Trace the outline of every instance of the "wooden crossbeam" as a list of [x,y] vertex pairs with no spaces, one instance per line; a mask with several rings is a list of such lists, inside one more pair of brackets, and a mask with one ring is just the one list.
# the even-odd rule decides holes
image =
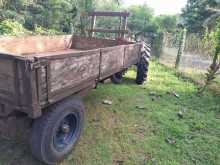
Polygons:
[[123,34],[130,32],[127,30],[120,30],[106,29],[87,29],[88,32],[96,32],[109,33],[125,33]]
[[88,16],[107,16],[112,17],[116,16],[121,17],[129,17],[130,15],[130,13],[128,12],[108,12],[94,11],[95,12],[90,12],[89,11]]

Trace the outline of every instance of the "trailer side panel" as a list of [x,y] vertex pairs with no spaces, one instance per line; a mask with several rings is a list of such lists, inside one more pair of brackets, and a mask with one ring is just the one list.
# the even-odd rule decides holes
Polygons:
[[100,75],[100,79],[103,79],[108,77],[122,70],[123,69],[124,57],[124,46],[117,46],[115,47],[105,48],[101,50],[101,58]]
[[14,88],[15,83],[14,66],[14,62],[13,60],[5,59],[1,59],[0,62],[0,96],[1,100],[4,100],[10,103],[14,103],[15,91],[15,86]]
[[139,59],[140,55],[141,44],[132,44],[134,45],[129,45],[125,47],[125,52],[124,63],[124,67],[127,68],[135,64],[137,64]]
[[47,58],[48,62],[47,66],[41,67],[41,81],[39,87],[40,87],[41,95],[40,101],[43,106],[47,101],[48,105],[80,91],[90,86],[94,86],[99,76],[100,54],[100,49],[96,49],[98,50],[86,51],[77,53],[58,55],[51,57]]

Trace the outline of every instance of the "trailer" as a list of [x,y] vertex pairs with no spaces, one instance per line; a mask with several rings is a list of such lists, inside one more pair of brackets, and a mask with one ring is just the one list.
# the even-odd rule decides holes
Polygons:
[[83,95],[91,89],[96,87],[98,83],[109,78],[115,83],[120,83],[124,72],[133,65],[138,65],[137,83],[140,84],[145,81],[148,67],[148,56],[142,51],[143,47],[143,42],[136,43],[127,41],[123,39],[99,39],[91,36],[85,37],[70,35],[63,35],[61,36],[41,36],[19,37],[6,37],[0,38],[0,117],[6,117],[16,112],[25,114],[34,121],[32,128],[30,140],[31,151],[36,158],[48,164],[54,164],[62,159],[73,149],[81,134],[83,128],[84,118],[84,106],[79,96]]

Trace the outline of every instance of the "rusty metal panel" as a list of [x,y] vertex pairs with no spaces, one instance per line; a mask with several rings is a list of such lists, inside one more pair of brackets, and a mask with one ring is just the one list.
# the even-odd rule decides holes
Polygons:
[[123,69],[124,57],[124,46],[117,46],[109,48],[101,49],[101,60],[100,75],[100,79],[106,78],[112,75],[117,72],[121,71]]
[[131,66],[132,65],[136,64],[138,62],[140,53],[141,45],[142,44],[131,44],[133,45],[129,45],[125,47],[125,52],[124,63],[124,67],[127,68]]
[[57,59],[54,59],[50,61],[50,76],[51,92],[52,94],[65,89],[80,84],[85,81],[92,78],[95,80],[99,75],[99,68],[100,50],[96,50],[94,51],[87,51],[80,55],[81,54],[73,54],[68,57],[57,57]]

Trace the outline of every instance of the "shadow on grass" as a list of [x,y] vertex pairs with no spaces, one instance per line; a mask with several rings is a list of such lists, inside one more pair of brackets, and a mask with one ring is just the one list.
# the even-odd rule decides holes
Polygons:
[[123,84],[132,85],[136,84],[135,80],[136,82],[136,80],[132,78],[128,77],[124,77],[123,80]]
[[0,164],[3,165],[46,165],[42,163],[33,158],[33,157],[30,152],[28,141],[22,142],[18,142],[0,137]]

